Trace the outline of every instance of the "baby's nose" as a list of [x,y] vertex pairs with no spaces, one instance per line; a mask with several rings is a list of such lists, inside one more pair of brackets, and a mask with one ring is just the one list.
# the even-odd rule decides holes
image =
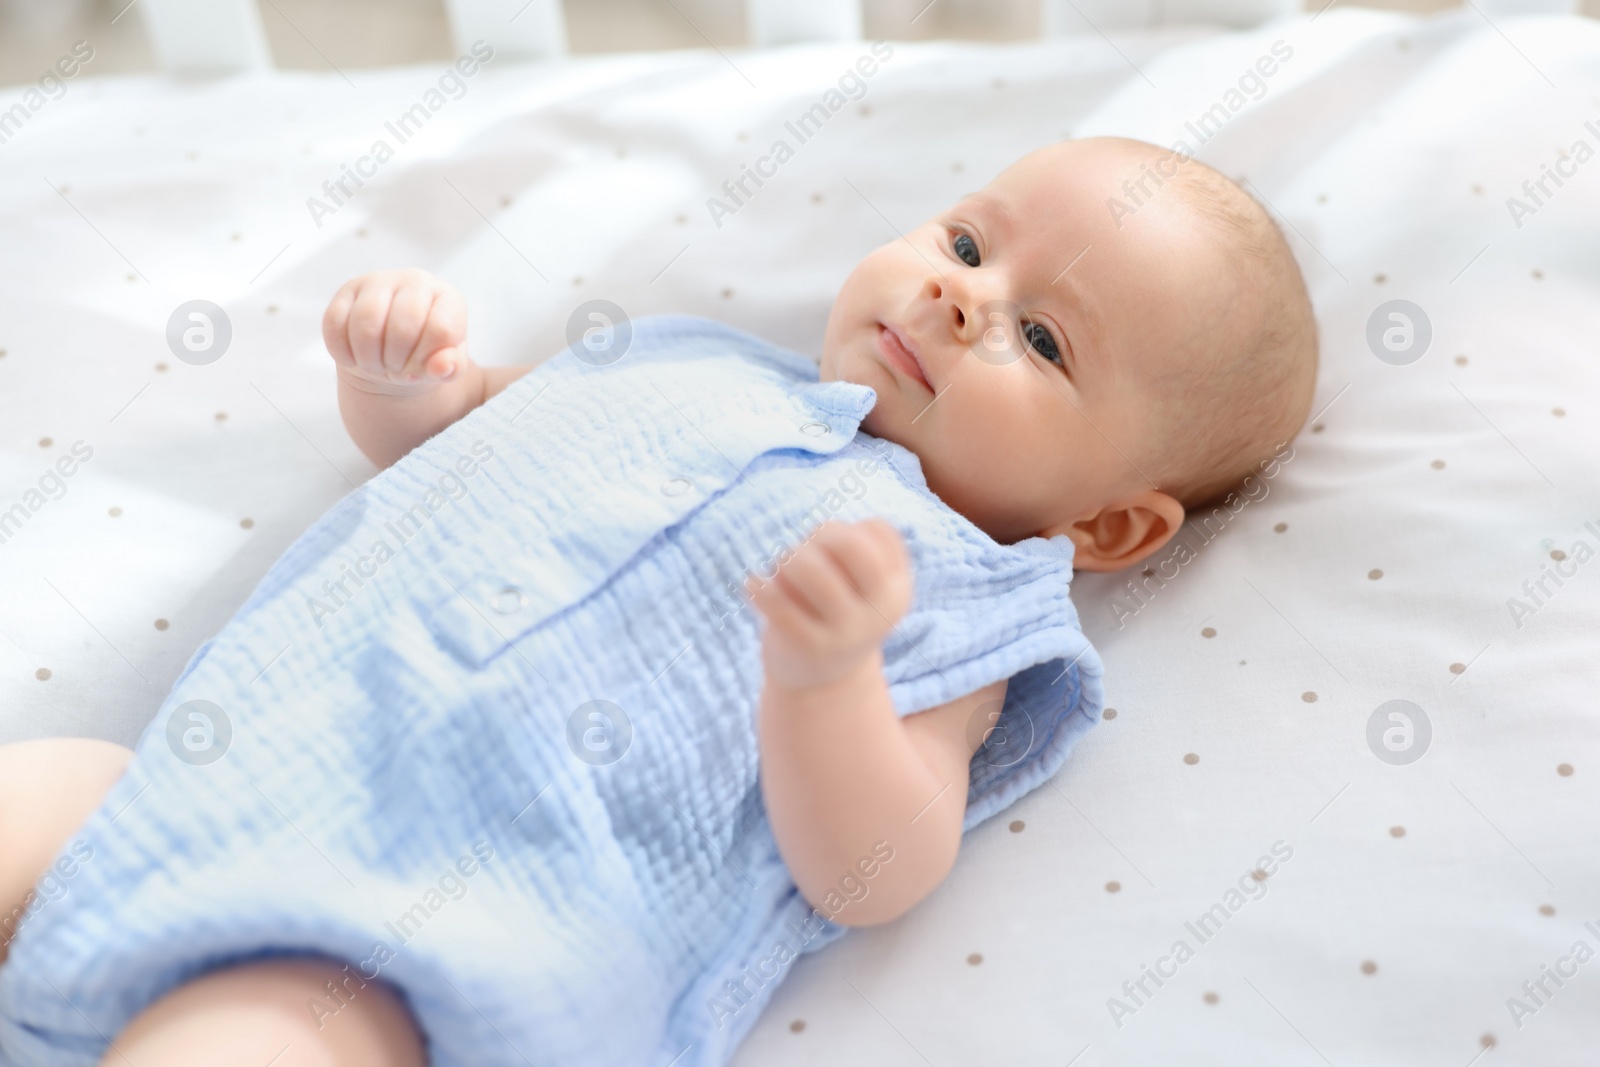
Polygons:
[[925,293],[935,302],[945,305],[944,309],[957,336],[963,336],[967,320],[967,315],[953,286],[942,283],[938,277],[932,277],[925,284]]

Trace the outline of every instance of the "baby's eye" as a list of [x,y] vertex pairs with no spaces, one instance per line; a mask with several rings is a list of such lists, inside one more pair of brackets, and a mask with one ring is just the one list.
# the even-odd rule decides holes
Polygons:
[[1023,324],[1023,336],[1027,343],[1046,359],[1059,365],[1064,365],[1055,341],[1047,329],[1039,323],[1029,322]]
[[971,236],[963,233],[957,235],[953,243],[953,250],[958,257],[969,266],[976,267],[980,265],[981,259],[976,243]]

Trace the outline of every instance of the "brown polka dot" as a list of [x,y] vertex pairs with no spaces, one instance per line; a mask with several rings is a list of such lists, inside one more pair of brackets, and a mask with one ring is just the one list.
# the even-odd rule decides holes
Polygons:
[[1217,993],[1210,991],[1208,991],[1203,994],[1203,999],[1205,1003],[1214,1005],[1219,1002],[1219,997]]
[[1200,632],[1202,637],[1207,639],[1215,637],[1217,631],[1211,627],[1205,627]]
[[155,628],[160,631],[164,631],[168,629],[170,624],[168,620],[164,618],[157,618],[154,622]]
[[133,273],[129,273],[126,277],[126,281],[133,282],[137,281],[137,275]]
[[242,240],[242,234],[236,232],[231,235],[231,240],[235,242]]
[[1382,578],[1384,572],[1380,569],[1374,568],[1368,572],[1367,577],[1371,580],[1377,580]]
[[1476,195],[1481,195],[1483,192],[1483,185],[1475,183],[1471,187],[1471,191]]
[[1397,825],[1391,827],[1389,831],[1390,835],[1395,838],[1400,838],[1406,836],[1406,829],[1402,826]]
[[1384,284],[1387,280],[1386,274],[1382,273],[1378,273],[1374,275],[1374,280],[1375,284]]
[[1468,362],[1468,357],[1464,355],[1458,355],[1454,361],[1458,366],[1465,366]]
[[1113,880],[1105,883],[1105,891],[1109,893],[1116,893],[1120,891],[1121,885],[1119,881]]
[[505,208],[510,206],[512,202],[512,198],[509,196],[501,196],[499,203],[501,208]]
[[1574,770],[1571,764],[1563,763],[1558,765],[1557,772],[1559,775],[1564,777],[1573,775]]
[[960,162],[953,162],[951,168],[953,172],[961,172],[964,168],[964,164]]
[[366,228],[362,227],[357,229],[355,232],[355,236],[359,238],[367,238],[368,232]]
[[7,350],[3,348],[0,348],[0,358],[4,358],[7,354]]
[[1486,1033],[1480,1037],[1480,1044],[1486,1049],[1491,1049],[1497,1046],[1497,1038],[1491,1033]]
[[1399,39],[1397,42],[1397,48],[1403,51],[1409,49],[1409,42],[1404,39]]
[[35,675],[36,679],[43,681],[49,679],[52,675],[51,669],[41,667],[36,670]]
[[721,291],[721,295],[724,299],[733,297],[733,290],[730,288],[723,288]]
[[1446,463],[1441,459],[1436,459],[1431,462],[1432,469],[1436,470],[1445,469]]
[[791,1032],[798,1033],[802,1032],[806,1027],[805,1021],[801,1019],[796,1019],[791,1022],[789,1027]]
[[678,213],[675,219],[676,223],[681,225],[688,223],[688,216],[684,213]]
[[123,509],[119,506],[113,506],[108,509],[108,514],[112,517],[118,517],[122,515]]
[[1263,882],[1271,876],[1263,869],[1257,868],[1250,872],[1253,880],[1257,882]]
[[858,113],[863,117],[868,117],[873,113],[869,105],[861,105],[858,109]]
[[981,964],[983,960],[983,956],[979,953],[974,952],[968,955],[966,960],[969,965],[976,966]]
[[228,418],[227,413],[222,411],[217,411],[214,416],[215,421],[219,422],[224,421]]
[[814,192],[811,197],[811,201],[814,203],[819,204],[824,202],[824,195],[819,192]]
[[1309,704],[1317,702],[1319,696],[1313,691],[1307,691],[1302,694],[1302,701]]
[[253,519],[247,517],[240,520],[240,524],[241,528],[248,529],[252,528],[254,525]]
[[1566,413],[1564,409],[1560,407],[1556,407],[1552,409],[1552,414],[1556,417],[1564,417]]
[[1466,665],[1459,662],[1450,664],[1449,670],[1453,674],[1459,675],[1465,672]]
[[1010,832],[1019,833],[1023,831],[1025,827],[1025,822],[1022,820],[1013,820],[1009,825]]
[[1369,975],[1376,973],[1377,967],[1375,962],[1369,960],[1363,961],[1360,967],[1362,973]]
[[1274,531],[1278,533],[1285,532],[1288,528],[1287,523],[1279,522],[1274,527]]
[[1116,708],[1105,708],[1102,714],[1102,718],[1106,720],[1116,719],[1118,713]]
[[40,438],[38,443],[41,448],[50,448],[53,444],[53,439],[47,436]]
[[276,315],[279,311],[279,306],[275,305],[268,305],[265,310],[268,315]]
[[1325,430],[1325,425],[1321,423],[1318,423],[1313,425],[1311,429],[1313,433],[1321,433]]
[[1316,202],[1320,204],[1324,204],[1328,202],[1328,198],[1326,194],[1319,194],[1316,199]]
[[168,369],[168,365],[162,361],[155,364],[154,369],[158,372],[166,372]]
[[1555,549],[1550,552],[1549,554],[1552,559],[1559,562],[1564,560],[1568,557],[1563,550]]
[[580,276],[574,276],[571,283],[575,286],[581,286],[583,283],[583,278]]
[[1540,914],[1548,917],[1555,915],[1555,909],[1552,905],[1546,904],[1539,905]]
[[1194,753],[1188,753],[1183,758],[1183,762],[1188,765],[1196,765],[1199,761],[1199,756]]
[[1536,280],[1543,280],[1543,274],[1541,270],[1537,269],[1533,269],[1531,272],[1531,276]]

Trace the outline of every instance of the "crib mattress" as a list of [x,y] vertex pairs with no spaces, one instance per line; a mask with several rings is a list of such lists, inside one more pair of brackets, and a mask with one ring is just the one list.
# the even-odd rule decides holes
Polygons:
[[1018,156],[1063,136],[1113,133],[1188,146],[1268,202],[1288,232],[1319,309],[1324,357],[1314,421],[1278,471],[1220,512],[1193,516],[1176,551],[1136,575],[1079,575],[1073,591],[1088,634],[1105,656],[1109,710],[1052,782],[970,837],[947,883],[901,922],[855,933],[797,964],[734,1061],[741,1064],[1395,1064],[1586,1064],[1600,1017],[1600,714],[1596,710],[1600,527],[1600,270],[1592,250],[1600,209],[1600,24],[1578,19],[1487,20],[1473,9],[1425,19],[1336,8],[1241,33],[1166,31],[1002,45],[918,43],[594,57],[538,67],[492,59],[454,81],[441,68],[254,76],[204,86],[148,78],[74,79],[0,145],[0,742],[65,734],[133,742],[194,650],[229,618],[280,551],[373,469],[343,432],[318,317],[337,284],[364,269],[417,264],[466,290],[474,356],[484,363],[536,362],[567,344],[569,321],[603,298],[630,314],[707,314],[814,356],[835,289],[860,257],[981,185]]

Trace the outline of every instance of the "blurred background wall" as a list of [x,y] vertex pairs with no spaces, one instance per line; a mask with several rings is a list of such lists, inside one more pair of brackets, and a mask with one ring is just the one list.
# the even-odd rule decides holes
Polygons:
[[[343,69],[452,59],[447,21],[440,0],[260,0],[260,10],[276,66],[289,69],[328,70],[331,64]],[[0,87],[32,81],[76,40],[89,40],[95,49],[94,61],[84,72],[87,76],[154,71],[157,67],[139,13],[128,0],[0,0]],[[570,46],[574,53],[743,45],[746,38],[743,0],[563,0]],[[1032,37],[1038,34],[1038,0],[940,0],[929,7],[926,0],[865,0],[865,33],[868,39],[954,37],[1000,40]],[[1363,0],[1362,6],[1425,12],[1456,6],[1455,0]],[[1584,12],[1600,16],[1600,0],[1585,0]],[[1304,0],[1308,11],[1323,7],[1327,0]]]

